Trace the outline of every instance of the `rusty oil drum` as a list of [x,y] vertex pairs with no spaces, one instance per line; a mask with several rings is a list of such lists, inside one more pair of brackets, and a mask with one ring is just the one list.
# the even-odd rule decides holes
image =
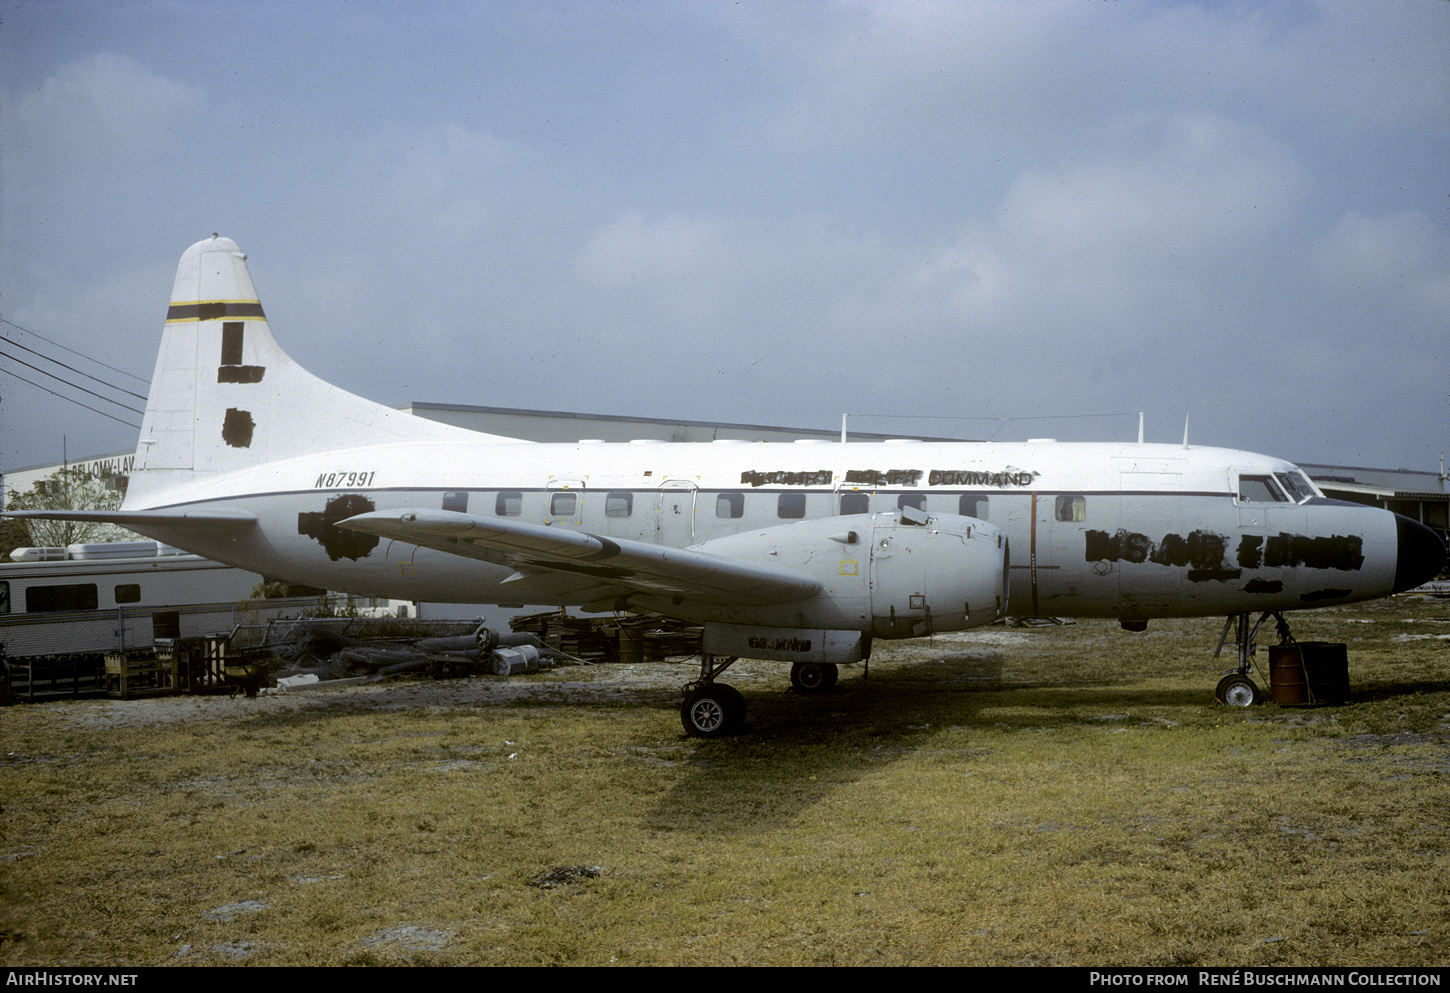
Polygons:
[[1300,642],[1292,645],[1271,646],[1269,650],[1271,701],[1282,706],[1300,706],[1343,703],[1348,699],[1349,687],[1346,645],[1342,643]]

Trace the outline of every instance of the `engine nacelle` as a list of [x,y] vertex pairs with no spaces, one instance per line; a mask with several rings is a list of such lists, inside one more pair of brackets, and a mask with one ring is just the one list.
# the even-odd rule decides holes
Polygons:
[[[817,519],[729,536],[694,546],[699,551],[801,573],[821,583],[821,592],[799,602],[765,606],[738,606],[696,603],[671,604],[665,612],[678,616],[688,614],[707,626],[707,640],[722,645],[746,638],[753,651],[715,651],[708,643],[705,649],[713,654],[743,654],[751,657],[799,659],[788,632],[805,629],[816,633],[812,648],[832,642],[824,632],[849,631],[884,638],[902,638],[978,627],[1005,615],[1008,603],[1008,549],[1005,534],[988,522],[955,515],[931,515],[909,508],[896,512]],[[779,654],[769,650],[770,644],[786,645]],[[837,645],[843,656],[857,650]],[[755,630],[727,631],[726,626]]]

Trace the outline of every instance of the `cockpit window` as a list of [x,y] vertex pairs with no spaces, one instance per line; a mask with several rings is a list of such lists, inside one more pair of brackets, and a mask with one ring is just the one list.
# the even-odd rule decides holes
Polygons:
[[1302,503],[1318,494],[1312,483],[1302,471],[1296,469],[1289,472],[1276,473],[1275,476],[1294,502]]
[[1288,499],[1269,475],[1240,475],[1239,480],[1239,502],[1265,503],[1287,502]]
[[1301,503],[1311,495],[1307,491],[1301,492],[1294,478],[1288,473],[1281,472],[1274,475],[1294,503]]

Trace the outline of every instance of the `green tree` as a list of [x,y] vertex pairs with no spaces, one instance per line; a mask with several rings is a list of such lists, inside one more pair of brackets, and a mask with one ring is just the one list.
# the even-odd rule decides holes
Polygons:
[[[97,477],[77,468],[65,468],[36,483],[29,492],[9,496],[6,510],[111,510],[120,508],[123,494],[109,485],[109,474]],[[114,525],[93,522],[26,519],[8,519],[0,533],[0,552],[7,556],[14,547],[64,546],[77,543],[138,540],[140,536]]]

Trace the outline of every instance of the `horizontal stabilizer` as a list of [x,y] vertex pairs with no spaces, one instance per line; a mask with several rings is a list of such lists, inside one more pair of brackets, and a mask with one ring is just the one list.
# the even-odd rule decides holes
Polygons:
[[439,510],[405,509],[361,514],[338,522],[338,526],[516,569],[508,581],[509,588],[581,602],[597,603],[641,593],[707,603],[727,603],[740,606],[792,603],[820,592],[820,582],[789,570],[763,567],[709,553],[571,531],[545,526]]
[[248,512],[214,511],[205,512],[125,510],[60,510],[38,511],[2,511],[0,516],[27,519],[93,522],[114,525],[141,531],[147,526],[164,526],[170,529],[191,529],[202,531],[240,530],[256,524],[256,516]]

